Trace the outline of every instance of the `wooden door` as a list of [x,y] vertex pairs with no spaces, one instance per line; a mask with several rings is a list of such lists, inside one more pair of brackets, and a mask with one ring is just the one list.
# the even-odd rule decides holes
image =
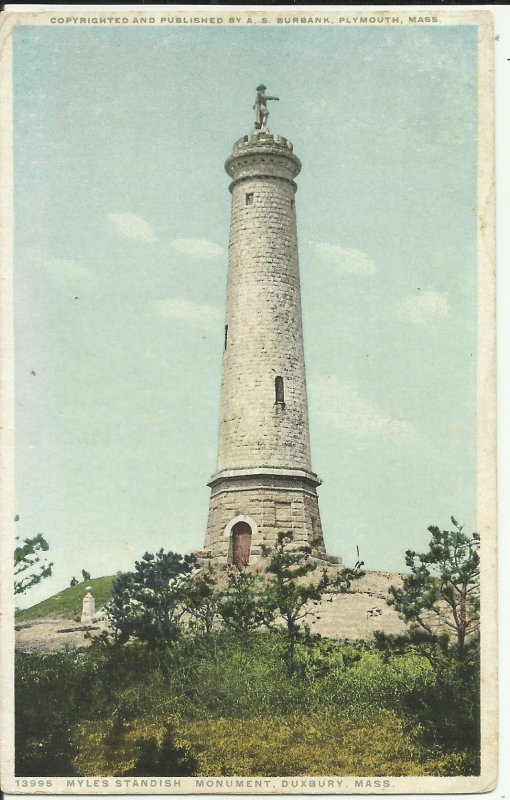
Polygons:
[[245,522],[239,522],[233,527],[232,534],[233,538],[232,543],[232,558],[233,564],[239,568],[247,566],[249,562],[251,542],[251,527]]

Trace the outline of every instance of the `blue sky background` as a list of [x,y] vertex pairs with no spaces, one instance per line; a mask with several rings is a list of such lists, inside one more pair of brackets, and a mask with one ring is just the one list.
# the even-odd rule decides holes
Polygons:
[[300,255],[313,468],[321,476],[320,505],[327,549],[352,564],[358,547],[369,569],[401,570],[405,549],[426,547],[428,524],[448,525],[451,513],[470,528],[476,525],[476,27],[314,28],[106,28],[21,26],[14,31],[16,467],[18,534],[23,537],[42,532],[49,541],[55,574],[23,599],[27,605],[67,585],[85,567],[94,577],[128,568],[147,549],[193,550],[203,545],[209,494],[206,484],[215,467],[230,201],[223,164],[235,140],[251,130],[254,87],[263,80],[281,100],[271,105],[270,130],[290,138],[303,164],[296,201]]

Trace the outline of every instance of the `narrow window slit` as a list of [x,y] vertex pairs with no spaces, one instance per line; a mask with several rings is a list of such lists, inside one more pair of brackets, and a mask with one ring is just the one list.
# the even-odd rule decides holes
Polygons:
[[228,336],[228,324],[226,324],[224,330],[224,350],[228,349],[227,348]]
[[275,379],[275,403],[283,407],[285,405],[284,394],[284,381],[282,376],[277,376]]

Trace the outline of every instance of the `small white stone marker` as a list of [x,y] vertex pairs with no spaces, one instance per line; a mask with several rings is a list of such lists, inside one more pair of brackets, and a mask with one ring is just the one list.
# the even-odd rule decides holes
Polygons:
[[86,593],[83,599],[81,620],[81,624],[88,624],[92,623],[95,612],[95,599],[91,593],[92,589],[90,586],[86,588]]

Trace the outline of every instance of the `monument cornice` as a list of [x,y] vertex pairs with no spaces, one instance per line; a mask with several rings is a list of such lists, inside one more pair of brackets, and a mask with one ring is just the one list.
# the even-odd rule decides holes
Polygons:
[[304,481],[311,484],[315,487],[319,486],[322,482],[318,477],[316,473],[306,470],[294,468],[272,467],[258,467],[256,468],[245,468],[221,470],[213,475],[207,485],[211,487],[215,486],[222,481],[245,479],[250,480],[260,478],[266,478],[289,479]]
[[234,186],[244,181],[253,180],[271,180],[280,181],[288,184],[293,187],[295,193],[298,187],[296,183],[293,179],[273,174],[259,173],[255,174],[243,175],[235,179],[230,183],[229,188],[230,193],[232,193]]

